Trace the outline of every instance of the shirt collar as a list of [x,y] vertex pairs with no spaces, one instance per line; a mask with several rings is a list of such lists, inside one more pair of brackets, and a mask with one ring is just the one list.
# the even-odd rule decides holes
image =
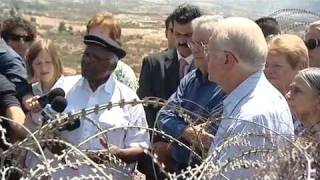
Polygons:
[[188,64],[189,65],[191,65],[194,58],[192,54],[188,55],[190,56],[184,57],[180,54],[178,50],[176,50],[177,52],[178,60],[181,61],[179,60],[183,58]]
[[3,38],[0,38],[0,53],[4,53],[8,51],[7,50],[8,47],[6,43]]
[[[226,108],[228,110],[233,109],[237,106],[238,102],[250,94],[252,91],[256,86],[259,80],[260,79],[264,77],[264,75],[263,71],[258,71],[251,75],[239,85],[229,94],[227,96],[224,100],[223,102],[224,110],[224,112]],[[229,113],[231,113],[230,111]]]
[[[114,90],[115,84],[115,80],[113,75],[111,74],[107,81],[99,86],[96,91],[98,91],[103,88],[104,91],[109,94],[112,94]],[[92,91],[90,87],[87,79],[83,77],[82,77],[79,84],[78,85],[79,87],[88,89],[89,90],[92,92]]]
[[207,74],[206,76],[202,74],[201,70],[197,68],[195,72],[196,76],[196,77],[200,82],[204,83],[208,82],[208,78]]

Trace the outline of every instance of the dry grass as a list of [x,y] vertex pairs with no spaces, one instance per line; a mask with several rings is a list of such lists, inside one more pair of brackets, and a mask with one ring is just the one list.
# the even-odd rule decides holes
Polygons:
[[[116,16],[122,27],[122,43],[124,48],[127,52],[127,56],[125,57],[124,61],[133,68],[137,75],[139,74],[143,57],[151,53],[159,52],[166,47],[166,40],[164,34],[164,29],[161,27],[163,23],[162,20],[165,17],[154,17],[134,15],[127,15],[121,14]],[[40,37],[54,40],[65,68],[66,74],[74,74],[80,72],[80,61],[84,46],[82,42],[82,38],[85,32],[85,26],[86,22],[74,21],[60,19],[56,17],[40,16],[32,16],[36,18],[37,27]],[[67,27],[72,26],[73,30],[72,32],[58,32],[59,23],[63,21]],[[32,17],[28,15],[26,15],[27,20]],[[150,26],[154,26],[151,29]]]

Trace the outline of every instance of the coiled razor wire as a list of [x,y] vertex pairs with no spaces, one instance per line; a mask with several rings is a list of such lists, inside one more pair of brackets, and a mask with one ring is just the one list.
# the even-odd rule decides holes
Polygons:
[[[256,132],[237,134],[229,137],[210,154],[204,153],[199,154],[192,148],[175,138],[155,128],[150,128],[138,126],[126,126],[103,129],[97,123],[86,116],[95,113],[106,110],[110,110],[115,107],[123,107],[127,105],[134,106],[140,104],[147,106],[151,105],[155,107],[169,106],[174,109],[179,116],[183,118],[191,126],[195,126],[197,121],[203,122],[207,122],[208,118],[203,117],[179,106],[166,103],[166,101],[158,98],[151,97],[140,100],[135,99],[128,101],[122,100],[118,102],[99,105],[72,113],[63,113],[58,115],[51,121],[34,132],[31,132],[25,128],[29,134],[24,140],[11,144],[7,142],[2,135],[2,139],[10,147],[6,150],[1,152],[1,160],[8,158],[12,160],[12,164],[8,166],[1,162],[1,176],[4,180],[10,172],[14,171],[22,173],[22,179],[31,179],[45,177],[50,177],[53,173],[68,167],[73,166],[90,165],[92,170],[91,174],[82,175],[76,178],[82,179],[91,178],[112,179],[112,175],[105,170],[114,167],[114,169],[128,169],[127,164],[112,154],[108,149],[96,151],[79,149],[81,145],[91,140],[109,132],[121,129],[124,130],[131,128],[136,128],[146,130],[154,134],[158,134],[172,142],[178,143],[181,146],[189,150],[201,163],[195,166],[190,166],[179,173],[170,173],[165,170],[165,165],[158,161],[157,155],[148,149],[144,149],[144,152],[152,158],[155,164],[159,166],[161,172],[166,175],[167,179],[214,179],[218,177],[228,179],[226,175],[230,172],[242,169],[247,169],[254,168],[258,176],[251,179],[258,179],[263,176],[266,179],[315,179],[316,173],[316,169],[312,165],[318,156],[319,149],[315,148],[317,145],[305,139],[285,136],[266,128],[259,124],[245,120],[236,120],[243,122],[253,124],[264,128],[281,138],[282,145],[273,143],[267,135]],[[67,123],[72,123],[77,118],[82,118],[90,121],[95,124],[99,132],[87,138],[78,145],[74,145],[53,135],[56,130]],[[25,151],[30,152],[39,159],[39,163],[35,169],[28,169],[22,166],[20,162],[14,160],[25,156]],[[225,148],[237,148],[241,150],[239,155],[222,162],[213,161]],[[64,146],[64,150],[59,155],[55,154],[52,158],[47,157],[42,146],[43,143]],[[262,138],[271,144],[265,147],[256,147],[249,139],[251,138]],[[102,159],[102,163],[98,164],[88,157],[88,152],[100,154],[106,157],[107,160]],[[68,158],[76,155],[80,158],[72,163]],[[290,167],[287,171],[296,173],[283,175],[283,169]],[[221,118],[209,117],[210,121],[221,121]],[[1,117],[2,120],[11,121],[9,118]],[[57,166],[53,166],[53,162],[59,162]],[[249,158],[254,156],[261,157],[253,159]],[[203,145],[200,151],[205,152]],[[233,120],[224,117],[223,120]],[[287,146],[282,146],[284,142]]]

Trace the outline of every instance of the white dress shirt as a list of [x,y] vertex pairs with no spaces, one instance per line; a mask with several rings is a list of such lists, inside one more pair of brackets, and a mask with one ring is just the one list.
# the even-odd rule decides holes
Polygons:
[[[64,76],[62,75],[55,83],[51,90],[57,88],[61,88],[66,92],[70,91],[70,90],[76,82],[78,82],[81,77],[81,75],[68,76]],[[36,168],[36,165],[40,163],[40,162],[37,157],[32,154],[33,153],[28,152],[26,155],[25,164],[28,169]],[[42,118],[41,111],[39,112],[29,112],[29,114],[28,114],[30,118],[36,126],[40,128],[42,124]],[[32,86],[32,88],[34,95],[38,95],[41,96],[45,94],[45,93],[41,87],[40,83],[35,84],[37,85]],[[53,158],[53,154],[46,148],[45,147],[44,151],[47,158]]]
[[[73,87],[69,92],[66,92],[66,96],[68,103],[68,105],[65,112],[74,111],[78,111],[86,108],[93,107],[98,104],[104,104],[110,102],[119,102],[122,98],[126,101],[133,100],[138,98],[134,91],[116,80],[111,75],[107,82],[98,87],[95,92],[92,92],[88,82],[85,78],[81,78]],[[147,124],[144,111],[143,106],[140,104],[135,106],[125,105],[123,108],[115,107],[110,110],[101,111],[87,116],[89,118],[99,125],[101,129],[106,129],[123,126],[138,126],[147,127]],[[131,128],[123,129],[124,128],[105,133],[108,143],[116,146],[120,148],[139,147],[149,148],[149,133],[144,129]],[[77,145],[89,137],[99,132],[98,128],[85,118],[80,119],[81,124],[78,129],[71,131],[64,131],[59,135],[64,139],[75,145]],[[96,174],[90,168],[90,166],[83,165],[77,169],[67,168],[58,172],[54,175],[54,179],[67,176],[71,177],[83,175]],[[87,149],[94,150],[105,149],[100,143],[99,138],[102,136],[100,136],[80,146],[80,149]],[[128,166],[132,169],[129,172],[116,169],[115,172],[110,172],[110,168],[105,169],[106,173],[114,173],[113,176],[116,179],[125,179],[129,178],[124,173],[131,173],[134,166],[134,164]],[[77,156],[73,159],[76,160]]]
[[[278,90],[276,90],[266,78],[263,72],[259,71],[251,75],[230,93],[223,102],[223,118],[220,124],[212,145],[211,146],[209,155],[215,150],[222,147],[221,145],[229,138],[238,135],[248,133],[262,134],[265,135],[271,139],[272,143],[277,143],[280,138],[279,136],[275,136],[275,132],[286,135],[294,135],[294,130],[292,118],[288,105],[285,99]],[[228,147],[223,147],[220,153],[218,153],[216,157],[214,157],[213,161],[222,165],[230,158],[234,158],[251,149],[248,146],[244,147],[239,144]],[[244,139],[248,140],[255,148],[264,147],[270,147],[271,143],[262,137],[251,136]],[[237,178],[244,179],[250,177],[254,171],[241,170],[225,174],[228,178],[233,179]],[[265,126],[264,127],[254,124],[255,123]],[[225,179],[221,177],[215,177],[218,179]],[[241,120],[247,120],[245,121],[239,121]]]

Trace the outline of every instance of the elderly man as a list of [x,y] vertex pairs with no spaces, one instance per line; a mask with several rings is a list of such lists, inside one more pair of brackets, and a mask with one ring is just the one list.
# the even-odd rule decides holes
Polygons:
[[[268,48],[262,32],[258,25],[249,19],[236,17],[231,17],[219,21],[210,39],[208,48],[209,62],[208,68],[209,76],[209,80],[217,83],[226,92],[227,96],[223,102],[223,109],[222,120],[213,141],[211,148],[211,152],[222,148],[213,159],[216,165],[223,166],[227,161],[242,155],[253,147],[258,149],[270,147],[281,140],[276,134],[292,135],[294,131],[290,110],[286,101],[279,91],[276,90],[266,78],[263,72],[268,51]],[[245,138],[250,142],[251,146],[242,146],[239,144],[227,146],[223,146],[223,143],[231,137],[249,133],[258,134],[257,136],[251,135]],[[238,178],[243,179],[249,178],[255,172],[251,169],[247,170],[241,169],[242,170],[229,171],[225,174],[221,173],[217,179],[227,177],[230,179]]]
[[[97,104],[104,104],[110,102],[118,102],[122,99],[126,101],[132,100],[138,98],[134,91],[113,78],[112,72],[116,68],[118,60],[122,58],[126,55],[125,51],[114,41],[107,37],[102,37],[95,35],[85,35],[84,40],[86,47],[82,57],[81,66],[81,71],[82,77],[65,96],[68,101],[66,112],[79,110],[95,106]],[[79,144],[87,138],[99,132],[97,128],[91,121],[97,124],[103,129],[107,129],[124,126],[136,126],[147,127],[144,111],[142,105],[126,105],[123,107],[117,107],[87,116],[81,120],[81,124],[79,128],[73,131],[67,131],[61,132],[61,137],[75,145]],[[106,142],[102,141],[97,137],[79,147],[81,149],[100,150],[110,146],[114,155],[127,163],[134,163],[143,153],[143,148],[148,148],[149,144],[149,133],[144,129],[134,128],[123,129],[114,130],[104,134]],[[90,166],[82,165],[76,169],[67,168],[58,172],[54,179],[60,177],[79,177],[82,175],[96,175],[97,172],[92,171]],[[135,164],[131,164],[129,172],[121,168],[114,171],[110,167],[104,170],[107,174],[112,175],[116,179],[127,179]],[[77,160],[76,156],[73,160]]]
[[318,21],[316,21],[310,24],[306,30],[305,39],[306,46],[307,46],[309,51],[310,65],[312,67],[320,67],[320,20]]
[[[193,144],[200,149],[202,143],[207,151],[211,144],[214,135],[216,131],[217,123],[216,125],[213,121],[211,125],[215,126],[206,131],[202,125],[207,122],[202,121],[208,117],[221,114],[221,107],[224,96],[223,90],[214,83],[207,80],[207,75],[208,76],[207,63],[204,52],[204,47],[208,42],[216,22],[223,18],[219,16],[202,16],[195,19],[192,22],[193,31],[192,40],[188,42],[189,47],[190,47],[195,58],[195,63],[196,69],[187,74],[181,81],[176,92],[168,99],[168,106],[163,107],[159,112],[158,116],[159,120],[159,126],[162,131],[189,144]],[[187,167],[189,163],[190,151],[175,143],[172,143],[169,147],[164,149],[170,149],[169,156],[174,162],[174,168],[177,172]],[[189,122],[185,120],[177,113],[174,107],[179,106],[188,110],[198,115],[203,119],[198,122]],[[163,148],[156,144],[155,146],[159,153],[164,153]],[[191,120],[196,120],[198,117],[191,116]],[[202,131],[199,136],[201,143],[199,142],[197,137],[200,131]],[[190,164],[197,162],[195,161]]]

